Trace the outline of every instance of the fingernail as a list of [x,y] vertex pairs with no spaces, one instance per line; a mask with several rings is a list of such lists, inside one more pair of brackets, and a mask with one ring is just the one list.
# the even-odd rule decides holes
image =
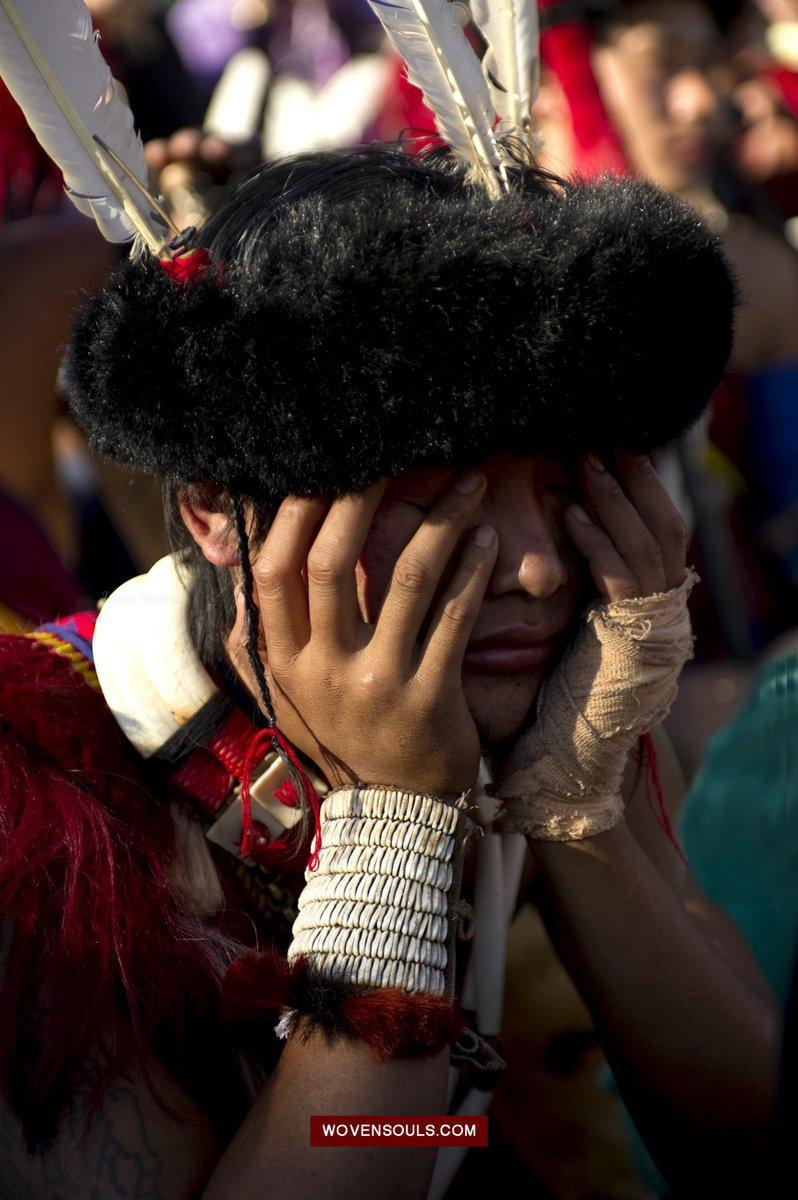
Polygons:
[[579,504],[573,504],[569,507],[568,512],[574,519],[586,524],[591,524],[590,518],[585,510]]
[[588,464],[597,472],[606,473],[606,468],[597,454],[591,452],[587,457]]
[[454,490],[461,494],[470,494],[476,491],[482,482],[482,478],[478,473],[469,472],[457,480],[454,486]]
[[474,535],[474,540],[475,544],[481,547],[486,548],[492,545],[495,537],[495,532],[494,528],[488,525],[479,526]]

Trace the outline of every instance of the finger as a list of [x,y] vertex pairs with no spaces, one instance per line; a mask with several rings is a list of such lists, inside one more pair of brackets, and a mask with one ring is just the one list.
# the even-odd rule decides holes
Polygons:
[[617,455],[618,475],[626,493],[659,546],[664,570],[667,589],[679,586],[684,580],[686,568],[687,536],[685,524],[678,510],[672,501],[649,456],[621,454]]
[[461,559],[450,584],[440,601],[424,643],[418,674],[428,679],[459,678],[462,671],[463,659],[495,564],[498,551],[498,539],[495,529],[488,525],[481,525],[470,537],[464,548]]
[[271,662],[276,665],[295,656],[308,641],[310,632],[307,592],[303,571],[317,528],[327,509],[328,501],[318,498],[304,498],[292,496],[283,501],[273,521],[266,538],[253,563],[253,574],[262,623]]
[[592,521],[581,505],[571,505],[565,512],[566,528],[576,547],[588,563],[595,584],[603,600],[613,602],[628,599],[643,594],[640,583],[620,554],[606,532]]
[[407,664],[411,659],[415,642],[448,564],[484,493],[485,476],[478,472],[470,472],[456,481],[429,513],[395,564],[390,584],[379,615],[372,644],[376,652]]
[[309,611],[311,635],[322,642],[339,646],[352,646],[360,620],[356,581],[355,568],[387,484],[386,478],[360,492],[344,495],[334,501],[308,554],[307,565]]
[[151,140],[145,144],[144,149],[145,160],[148,170],[155,175],[156,178],[168,161],[168,150],[166,138],[161,137]]
[[198,157],[202,134],[198,128],[192,127],[185,127],[173,132],[168,141],[168,147],[169,161],[195,161]]
[[212,167],[221,167],[228,163],[232,154],[232,147],[229,143],[217,135],[203,135],[199,144],[198,155],[202,163]]
[[659,545],[617,480],[604,466],[598,456],[591,454],[582,459],[579,471],[580,481],[596,523],[601,526],[612,541],[618,553],[640,585],[640,595],[651,594],[665,590],[666,576]]

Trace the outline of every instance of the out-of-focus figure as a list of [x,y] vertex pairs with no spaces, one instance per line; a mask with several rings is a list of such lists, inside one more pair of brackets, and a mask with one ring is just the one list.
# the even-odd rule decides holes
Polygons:
[[[59,360],[80,295],[97,289],[118,260],[118,254],[65,199],[61,174],[41,148],[5,85],[0,81],[0,314],[1,371],[0,378],[0,544],[3,548],[4,583],[0,598],[8,622],[47,619],[74,608],[76,597],[99,596],[160,555],[165,546],[156,488],[130,475],[93,464],[71,425],[64,421],[57,383]],[[103,54],[127,93],[143,136],[166,135],[201,116],[194,89],[163,27],[163,5],[153,0],[88,0]]]
[[795,245],[795,227],[788,222],[798,214],[798,4],[793,0],[752,0],[733,27],[730,45],[737,81],[732,98],[740,120],[733,144],[735,159],[742,174],[759,188],[781,217],[787,220],[788,233]]
[[[593,64],[603,100],[634,173],[647,176],[692,203],[722,237],[737,271],[741,293],[731,377],[716,398],[708,445],[699,450],[705,474],[720,499],[715,501],[715,523],[730,521],[730,535],[724,550],[730,561],[723,591],[737,590],[745,627],[736,652],[762,645],[790,620],[785,611],[794,592],[798,559],[798,482],[791,466],[798,458],[798,258],[783,234],[780,220],[742,179],[729,150],[736,128],[732,100],[735,75],[709,5],[693,0],[634,0],[614,7],[597,27]],[[712,644],[712,620],[706,614],[707,648],[723,653],[724,643]]]
[[731,77],[723,56],[723,41],[707,7],[698,0],[642,0],[617,7],[601,26],[593,60],[602,95],[633,171],[680,195],[694,205],[722,236],[737,268],[743,291],[734,355],[734,367],[751,375],[798,353],[798,324],[794,317],[798,295],[798,261],[783,240],[745,212],[735,210],[731,198],[718,180],[717,171],[733,127],[727,101]]

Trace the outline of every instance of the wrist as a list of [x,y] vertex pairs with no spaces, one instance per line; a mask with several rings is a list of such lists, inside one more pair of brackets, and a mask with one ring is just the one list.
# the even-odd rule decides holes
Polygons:
[[577,840],[548,841],[541,839],[526,839],[537,868],[545,875],[574,872],[595,871],[599,865],[606,870],[628,858],[630,845],[635,840],[628,824],[624,818],[610,829],[586,838]]
[[469,776],[469,780],[435,772],[426,776],[420,770],[407,773],[389,769],[364,770],[346,774],[326,772],[330,794],[349,791],[356,788],[398,792],[433,797],[450,804],[456,804],[463,795],[470,793],[477,778],[476,770]]
[[473,829],[465,795],[449,800],[392,787],[355,785],[330,792],[322,808],[322,847],[316,872],[306,872],[307,885],[301,896],[288,960],[304,957],[320,975],[334,982],[369,987],[389,987],[441,996],[451,992],[453,948],[450,907],[459,897],[460,875],[465,845]]
[[583,796],[579,801],[546,793],[537,792],[505,795],[497,818],[506,831],[524,834],[531,842],[575,842],[594,838],[608,832],[624,820],[625,807],[622,795],[614,793],[596,796]]

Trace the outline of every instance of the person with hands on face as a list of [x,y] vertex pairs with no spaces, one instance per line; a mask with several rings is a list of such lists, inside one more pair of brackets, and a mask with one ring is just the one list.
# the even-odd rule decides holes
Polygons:
[[580,500],[565,511],[568,534],[588,564],[598,599],[587,608],[575,638],[542,687],[531,726],[516,739],[504,759],[497,791],[504,798],[500,823],[527,835],[538,875],[538,900],[551,936],[593,1016],[622,1095],[659,1168],[679,1196],[751,1195],[769,1173],[766,1150],[775,1126],[780,1022],[775,999],[754,957],[730,919],[703,895],[685,860],[651,839],[650,823],[629,780],[630,752],[668,712],[682,665],[693,653],[687,599],[697,576],[686,564],[686,528],[647,456],[619,454],[614,474],[592,453],[579,464]]
[[[567,508],[565,518],[570,537],[587,562],[600,601],[589,610],[579,634],[539,697],[537,721],[510,754],[499,794],[514,797],[503,806],[505,826],[552,840],[584,837],[610,828],[623,817],[622,780],[627,756],[640,738],[665,717],[675,696],[678,673],[693,649],[686,600],[696,576],[685,567],[685,527],[647,458],[622,457],[617,481],[605,468],[599,456],[591,454],[581,463],[581,486],[594,519],[579,503]],[[520,798],[513,796],[514,789],[523,790]]]
[[[666,526],[664,494],[641,454],[670,442],[700,414],[724,367],[731,337],[733,286],[717,242],[690,210],[644,183],[565,186],[522,164],[508,193],[492,199],[450,158],[374,147],[267,163],[240,182],[203,226],[199,245],[175,263],[129,262],[78,317],[65,373],[73,411],[99,451],[165,477],[184,537],[179,551],[148,574],[138,610],[124,588],[106,601],[92,634],[63,650],[63,630],[5,644],[5,671],[69,670],[76,654],[93,655],[100,694],[79,738],[53,738],[49,693],[25,725],[19,704],[1,710],[15,737],[58,760],[60,796],[74,773],[116,744],[107,723],[118,723],[144,784],[117,796],[130,765],[99,763],[106,790],[89,811],[108,836],[117,897],[127,897],[144,870],[176,869],[163,884],[175,923],[120,902],[113,915],[126,931],[120,977],[136,979],[159,1015],[162,995],[145,991],[158,968],[195,955],[207,986],[206,1029],[236,980],[255,1018],[245,1050],[269,1079],[237,1120],[228,1076],[215,1076],[210,1035],[155,1061],[196,1119],[192,1130],[155,1114],[137,1082],[131,1090],[145,1122],[136,1150],[151,1147],[176,1196],[425,1196],[434,1155],[382,1148],[345,1156],[307,1144],[311,1113],[442,1113],[458,1017],[453,933],[459,893],[469,897],[467,848],[474,824],[470,796],[481,751],[491,757],[501,800],[535,816],[540,755],[529,743],[538,728],[573,785],[547,773],[542,801],[571,805],[579,822],[557,843],[528,834],[554,936],[591,1007],[626,1095],[643,1097],[654,1131],[691,1129],[702,1105],[707,1136],[727,1139],[767,1110],[766,1057],[758,1028],[767,1010],[736,937],[702,914],[662,832],[634,828],[639,795],[625,778],[616,792],[633,733],[658,717],[686,650],[673,639],[650,681],[661,597],[683,614],[684,563]],[[318,809],[321,840],[317,864],[301,841],[306,883],[294,905],[280,903],[290,874],[279,837],[258,857],[245,842],[245,800],[268,777],[278,751],[330,785]],[[25,863],[38,906],[8,914],[28,933],[23,1011],[38,1011],[39,981],[86,949],[86,933],[42,869]],[[570,661],[604,625],[622,660],[621,716],[596,751],[589,705],[615,655],[593,654],[588,691],[572,690]],[[64,1014],[98,999],[90,971],[69,1003],[70,972],[61,968],[59,1003],[24,1044],[86,1056]],[[601,602],[588,625],[573,629],[582,606],[598,590],[601,600],[646,608],[630,635]],[[617,474],[590,470],[581,454],[623,447],[640,453]],[[101,1161],[117,1116],[111,1095],[95,1126],[94,1158]],[[178,834],[134,855],[137,835],[167,816]],[[247,954],[229,939],[245,925],[279,952]],[[77,887],[94,883],[73,842],[63,852]],[[612,802],[615,826],[589,829],[591,802]],[[302,782],[302,795],[266,797],[279,812],[318,800]],[[15,1099],[33,1138],[39,1094]],[[656,1147],[667,1169],[679,1165],[677,1145],[665,1138]],[[224,980],[206,961],[226,934]],[[206,836],[227,819],[237,835],[223,845]],[[578,497],[592,519],[584,529],[566,512]],[[564,695],[577,711],[546,728]],[[674,1067],[685,1046],[698,1078]],[[106,945],[110,930],[96,921],[91,944]],[[196,1135],[214,1116],[217,1142]],[[180,822],[168,806],[176,791],[183,803]],[[18,796],[0,794],[14,821]],[[14,1006],[2,1006],[0,1019],[14,1027]],[[167,982],[183,986],[185,964]],[[646,710],[624,716],[632,698]]]
[[471,470],[455,480],[397,559],[376,623],[366,622],[359,608],[355,571],[377,508],[385,493],[387,480],[327,505],[323,500],[292,498],[283,503],[253,566],[259,611],[265,635],[267,676],[279,728],[324,771],[331,784],[388,782],[417,791],[456,796],[470,789],[476,780],[480,754],[479,735],[462,690],[462,662],[497,553],[496,531],[486,524],[470,530],[452,578],[437,596],[450,560],[456,554],[484,494],[486,481],[483,474]]
[[[446,485],[440,500],[414,532],[386,502],[386,482],[335,502],[287,500],[253,563],[267,671],[279,724],[332,781],[378,782],[390,778],[445,794],[474,783],[478,742],[462,696],[465,684],[484,748],[495,761],[503,827],[527,833],[537,874],[537,894],[553,938],[592,1011],[623,1092],[663,1170],[690,1196],[707,1185],[695,1159],[698,1143],[724,1149],[730,1185],[758,1167],[757,1138],[771,1118],[776,1078],[777,1014],[767,985],[737,931],[702,895],[687,867],[651,824],[638,788],[629,787],[629,755],[669,708],[681,667],[693,650],[686,601],[695,576],[687,566],[685,528],[648,456],[619,454],[611,472],[597,454],[588,454],[576,463],[570,497],[558,495],[546,460],[493,460]],[[514,679],[461,671],[475,632],[508,619],[506,577],[515,540],[521,548],[513,596],[532,630],[551,625],[552,603],[573,631],[580,561],[583,591],[596,594],[561,655],[549,652],[546,677],[521,731],[509,738],[491,738],[492,685],[509,700]],[[390,484],[394,494],[441,495],[440,473],[417,471]],[[449,667],[424,662],[436,641],[449,643]],[[242,605],[230,646],[246,678],[245,657],[235,647],[245,627]],[[442,582],[448,558],[459,543],[466,546],[448,584]],[[731,1069],[746,1081],[742,1091],[728,1085]],[[548,544],[533,534],[543,512]],[[688,1046],[693,1072],[676,1067]],[[449,749],[452,765],[441,772],[440,755]],[[383,556],[395,561],[391,573],[379,570]],[[712,1179],[724,1176],[713,1156]],[[518,502],[523,480],[527,508]]]
[[[459,894],[465,844],[474,825],[459,805],[476,780],[480,755],[479,733],[462,691],[462,661],[496,559],[497,535],[491,525],[473,523],[486,489],[486,476],[474,470],[456,475],[398,557],[376,623],[367,622],[359,602],[356,571],[388,480],[332,501],[289,497],[282,503],[251,565],[262,640],[262,658],[278,728],[326,775],[332,789],[322,803],[322,847],[318,871],[307,875],[288,959],[304,958],[312,963],[316,990],[327,980],[382,989],[399,987],[451,998],[454,989],[455,935],[446,915]],[[365,1079],[360,1048],[323,1041],[292,1012],[283,1028],[304,1037],[290,1039],[260,1111],[254,1111],[222,1160],[204,1196],[224,1195],[233,1179],[246,1189],[254,1155],[263,1154],[252,1176],[271,1179],[278,1195],[296,1196],[306,1181],[306,1124],[299,1112],[347,1111],[347,1098],[357,1111],[402,1113],[443,1109],[448,1059],[439,1052],[430,1061],[383,1063]],[[256,696],[259,685],[247,653],[245,585],[237,591],[237,618],[228,642],[230,659]],[[359,1169],[358,1194],[394,1194],[384,1179],[384,1156],[365,1157]],[[402,1172],[400,1195],[424,1194],[432,1158],[426,1153],[416,1155]],[[322,1195],[341,1194],[340,1159],[328,1161]],[[202,538],[199,514],[184,504],[185,523]],[[419,886],[407,888],[405,875]]]

